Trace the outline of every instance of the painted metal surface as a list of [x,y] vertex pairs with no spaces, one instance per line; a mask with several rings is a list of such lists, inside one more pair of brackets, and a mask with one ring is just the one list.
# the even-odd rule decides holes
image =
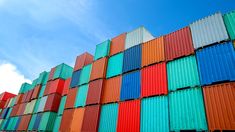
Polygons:
[[108,59],[109,58],[105,57],[103,58],[102,58],[93,62],[92,66],[92,70],[90,78],[90,81],[97,79],[105,78],[106,74],[107,61]]
[[223,16],[224,22],[226,26],[226,28],[230,37],[231,40],[235,40],[235,11],[231,11],[233,12],[230,12],[226,14]]
[[38,112],[43,112],[44,110],[44,109],[48,96],[43,96],[45,97],[42,97],[39,103],[39,105],[37,111]]
[[184,88],[193,87],[200,85],[199,75],[198,71],[196,58],[195,55],[190,55],[192,56],[189,56],[174,60],[167,63],[167,67],[168,85],[168,89],[169,91],[173,91]]
[[169,132],[169,124],[168,105],[168,96],[156,96],[158,97],[154,97],[146,98],[142,99],[141,104],[141,123],[140,128],[141,132],[148,132],[152,131],[157,132]]
[[140,81],[141,83],[140,71],[133,71],[135,72],[128,73],[123,75],[122,80],[122,85],[121,89],[120,100],[124,101],[122,100],[136,99],[140,97],[140,92],[141,86]]
[[57,116],[57,114],[53,112],[45,112],[44,114],[43,112],[42,118],[40,122],[40,124],[38,130],[43,131],[52,131],[53,129],[54,123]]
[[31,100],[38,98],[38,96],[40,92],[42,86],[41,85],[37,85],[34,89],[31,97]]
[[89,87],[87,95],[86,104],[86,105],[99,104],[100,104],[101,100],[103,85],[103,79],[98,79],[100,80],[96,80],[89,83]]
[[117,103],[114,103],[110,104],[102,105],[101,110],[100,116],[99,127],[98,131],[101,132],[116,132],[117,126],[118,110],[118,105]]
[[92,63],[93,61],[93,55],[89,54],[91,53],[86,52],[76,57],[76,63],[75,61],[74,71],[80,70],[81,69],[85,66]]
[[178,58],[180,57],[189,55],[194,53],[194,51],[192,39],[190,29],[189,27],[186,27],[179,30],[169,34],[165,36],[164,35],[165,52],[165,56],[167,61],[174,60],[172,59]]
[[235,82],[228,82],[230,83],[225,83],[214,85],[207,86],[203,87],[203,90],[205,105],[207,116],[209,130],[213,131],[216,130],[235,130]]
[[37,100],[32,100],[32,101],[27,103],[26,106],[25,111],[24,109],[24,114],[29,114],[33,113],[34,108]]
[[43,96],[43,95],[45,91],[46,85],[43,85],[41,88],[40,92],[39,93],[38,98],[44,97]]
[[153,35],[146,29],[142,26],[143,27],[140,27],[132,31],[127,33],[126,35],[125,46],[125,50],[134,46],[140,44],[144,42],[146,42],[152,39],[154,39]]
[[87,105],[86,104],[87,95],[88,91],[88,84],[84,85],[83,85],[79,87],[77,92],[75,102],[74,107],[79,107]]
[[90,64],[88,65],[83,67],[81,71],[79,82],[79,85],[87,84],[89,82],[90,78],[91,71],[92,65]]
[[53,132],[58,132],[59,130],[60,125],[62,117],[63,116],[57,116],[55,120],[55,122],[53,128]]
[[201,50],[196,52],[197,60],[198,64],[199,72],[200,77],[201,85],[207,85],[218,82],[230,80],[231,81],[235,80],[235,51],[231,41],[226,43],[220,44],[205,48]]
[[140,130],[140,100],[131,100],[133,101],[129,101],[121,102],[119,103],[118,116],[117,132],[139,132]]
[[72,108],[74,108],[74,104],[75,104],[76,97],[78,90],[78,88],[72,88],[74,89],[69,89],[69,93],[68,93],[65,105],[65,109]]
[[[37,100],[34,107],[33,113],[37,113],[38,109],[41,99],[40,97],[38,100],[37,98]],[[17,105],[16,104],[16,106],[17,106]],[[16,109],[17,109],[17,108],[16,107]]]
[[101,58],[109,55],[110,46],[110,42],[112,41],[109,40],[107,40],[97,45],[96,46],[95,54],[94,59],[95,60],[97,60]]
[[62,93],[62,97],[63,96],[67,95],[70,87],[71,79],[72,78],[69,78],[65,80],[63,89]]
[[66,79],[71,77],[72,76],[73,68],[70,66],[66,64],[63,63],[57,66],[56,67],[53,77],[53,79],[61,78],[65,80]]
[[33,129],[33,127],[35,123],[37,116],[37,114],[33,114],[30,121],[28,128],[28,130],[32,131]]
[[124,51],[125,45],[126,33],[123,33],[119,35],[113,38],[112,38],[110,46],[110,51],[109,56],[111,56],[121,52]]
[[38,130],[42,117],[43,113],[38,113],[36,118],[35,121],[33,128],[33,130]]
[[188,130],[196,130],[198,131],[207,130],[207,124],[205,111],[201,87],[195,87],[195,88],[180,90],[173,92],[172,91],[169,95],[169,101],[170,121],[170,129],[171,131]]
[[10,98],[12,98],[16,96],[16,95],[8,92],[4,92],[0,94],[0,100],[5,101]]
[[145,97],[157,95],[161,95],[166,94],[168,93],[167,84],[167,78],[166,63],[164,62],[162,63],[157,64],[147,67],[143,68],[141,71],[141,97]]
[[113,56],[110,57],[108,61],[107,71],[106,74],[106,78],[109,78],[122,74],[123,60],[123,53],[118,53],[120,54],[117,54]]
[[31,119],[31,115],[24,115],[24,117],[23,115],[17,130],[22,130],[20,131],[24,130],[24,131],[28,129],[28,125],[29,125]]
[[45,72],[40,73],[39,77],[37,81],[37,85],[45,85],[47,82],[49,76],[49,72],[43,71]]
[[123,62],[123,73],[137,69],[141,68],[141,45],[136,45],[138,46],[135,46],[129,49],[124,51]]
[[78,86],[80,78],[81,70],[79,70],[74,72],[73,72],[70,85],[70,88],[74,88],[74,87]]
[[57,94],[51,94],[49,95],[48,96],[47,101],[46,101],[44,109],[44,113],[46,111],[54,112],[57,112],[60,104],[61,99],[61,95]]
[[83,107],[79,108],[77,108],[74,110],[74,114],[71,124],[71,131],[81,132],[82,125],[83,121],[83,119],[85,108]]
[[214,14],[199,20],[191,24],[190,23],[190,27],[192,35],[194,48],[197,49],[201,47],[202,47],[226,40],[229,38],[227,33],[226,28],[223,21],[222,14],[219,12]]
[[49,81],[47,83],[46,88],[44,92],[44,95],[55,94],[56,93],[60,95],[62,94],[64,86],[65,81],[62,79],[59,78],[51,81]]
[[73,117],[75,109],[68,109],[66,110],[65,110],[62,116],[62,118],[59,130],[62,132],[71,131],[71,126],[72,120],[70,119],[73,119],[74,115]]
[[58,115],[62,115],[64,110],[67,97],[68,96],[63,96],[61,99],[59,107],[57,114]]

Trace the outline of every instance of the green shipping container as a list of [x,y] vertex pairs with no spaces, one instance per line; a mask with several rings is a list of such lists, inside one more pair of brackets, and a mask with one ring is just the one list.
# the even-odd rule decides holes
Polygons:
[[197,87],[193,88],[181,90],[176,91],[169,94],[169,100],[170,120],[170,129],[171,131],[188,130],[194,130],[198,131],[207,130],[207,124],[205,111],[201,87]]
[[15,130],[15,127],[18,120],[18,117],[13,117],[11,118],[10,119],[10,120],[6,129],[9,130]]
[[27,103],[24,113],[25,114],[32,114],[37,100],[32,100],[32,101]]
[[24,93],[30,89],[31,87],[31,85],[27,83],[23,83],[21,86],[19,93]]
[[42,118],[39,125],[39,130],[42,131],[52,131],[53,129],[55,120],[57,116],[57,114],[53,112],[45,112],[44,114],[43,112]]
[[57,116],[54,124],[53,131],[54,132],[59,132],[60,125],[62,117],[63,116]]
[[92,64],[90,64],[82,68],[79,81],[79,85],[85,84],[89,82],[90,78],[91,71],[92,65]]
[[[37,85],[38,79],[39,78],[35,79],[34,79],[31,85],[30,89],[28,89],[28,91],[32,89]],[[27,92],[27,91],[26,90],[26,92]]]
[[99,132],[116,132],[117,126],[118,110],[118,105],[117,103],[114,103],[110,104],[102,105],[100,117],[99,130]]
[[61,99],[61,100],[58,111],[57,116],[58,114],[58,116],[63,114],[64,109],[67,97],[68,96],[63,96]]
[[34,114],[37,113],[41,99],[40,97],[39,100],[38,98],[35,104],[33,112]]
[[79,87],[78,88],[78,92],[77,90],[76,98],[74,106],[77,107],[85,106],[86,102],[87,95],[88,89],[88,84],[84,85],[83,85]]
[[196,59],[194,55],[186,57],[185,57],[171,61],[167,63],[167,67],[168,85],[168,90],[171,91],[175,91],[175,90],[184,88],[189,87],[194,87],[200,85],[198,70],[197,65]]
[[110,45],[110,40],[107,40],[97,45],[96,46],[95,56],[94,59],[97,60],[101,58],[109,55]]
[[45,72],[40,73],[37,83],[37,85],[41,85],[39,84],[44,85],[48,82],[47,81],[49,76],[49,72],[43,71]]
[[231,11],[233,12],[228,13],[223,16],[224,22],[226,26],[228,32],[231,40],[235,40],[235,11]]
[[72,76],[73,68],[70,66],[66,64],[63,63],[57,66],[56,67],[53,77],[53,79],[61,78],[65,80],[66,79],[71,77]]
[[108,63],[108,65],[106,77],[107,78],[113,77],[121,74],[122,73],[123,61],[123,53],[119,53],[119,54],[113,56],[109,58]]
[[45,97],[42,97],[38,106],[37,112],[43,112],[44,110],[44,109],[48,96],[43,96]]
[[169,124],[168,105],[168,97],[166,96],[155,96],[157,97],[144,98],[141,102],[141,128],[140,128],[142,132],[147,132],[151,131],[158,132],[169,132]]
[[28,130],[33,130],[34,124],[36,120],[37,114],[33,114],[30,121],[28,128]]
[[41,88],[40,92],[39,93],[38,98],[44,97],[43,96],[44,92],[46,87],[46,85],[43,85]]

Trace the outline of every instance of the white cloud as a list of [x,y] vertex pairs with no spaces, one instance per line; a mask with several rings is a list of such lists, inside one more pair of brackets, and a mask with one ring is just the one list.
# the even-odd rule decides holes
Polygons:
[[0,63],[0,93],[4,92],[5,91],[11,92],[12,93],[17,94],[19,90],[22,83],[26,82],[30,83],[32,82],[28,79],[23,76],[25,75],[23,75],[17,70],[16,66],[8,62],[3,61],[1,62]]

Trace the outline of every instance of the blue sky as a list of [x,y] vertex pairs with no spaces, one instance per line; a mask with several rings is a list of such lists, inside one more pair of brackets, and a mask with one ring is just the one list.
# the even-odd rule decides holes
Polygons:
[[[44,70],[49,71],[50,68],[63,62],[73,66],[75,61],[76,56],[86,51],[94,54],[95,45],[107,39],[114,37],[121,33],[132,30],[142,25],[146,27],[154,36],[160,36],[174,31],[188,25],[194,21],[219,11],[225,13],[235,9],[235,0],[180,0],[176,1],[170,0],[22,0],[0,0],[0,65],[10,65],[13,73],[23,79],[19,82],[33,80]],[[7,81],[3,81],[0,85],[0,91],[9,87],[18,91],[18,85],[9,86]],[[0,73],[0,79],[7,76],[11,83],[17,82],[16,77],[8,75],[5,69],[5,73]]]

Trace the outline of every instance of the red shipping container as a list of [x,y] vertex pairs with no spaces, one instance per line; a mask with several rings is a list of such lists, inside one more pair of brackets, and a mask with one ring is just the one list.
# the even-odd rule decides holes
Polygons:
[[131,100],[133,101],[129,101],[121,102],[119,104],[118,117],[117,132],[139,132],[140,130],[140,100]]
[[71,78],[67,78],[69,79],[66,79],[64,85],[62,95],[63,96],[67,95],[69,91],[70,86]]
[[29,125],[31,119],[31,115],[25,115],[23,116],[22,117],[20,123],[18,126],[18,129],[16,130],[20,130],[23,131],[28,129],[28,125]]
[[162,63],[161,63],[146,67],[141,70],[141,97],[147,97],[157,95],[167,94],[168,93],[167,82],[167,78],[166,63],[164,62]]
[[109,55],[111,56],[121,52],[124,51],[125,47],[125,45],[126,33],[122,33],[124,34],[120,34],[119,36],[115,37],[111,40],[110,51]]
[[49,74],[48,81],[53,80],[54,72],[55,74],[56,67],[52,68]]
[[167,61],[174,60],[172,59],[178,58],[183,56],[187,56],[194,53],[193,43],[192,41],[191,32],[189,27],[186,27],[179,30],[169,34],[164,37],[165,49],[165,56]]
[[66,82],[62,79],[58,79],[54,80],[47,82],[46,89],[45,87],[44,95],[47,95],[57,93],[61,95],[63,91],[64,86],[64,82]]
[[13,106],[12,111],[10,115],[12,118],[12,116],[16,116],[20,106],[20,104],[16,104],[18,105]]
[[20,104],[16,115],[19,116],[23,115],[26,107],[27,103],[23,103],[21,104]]
[[6,101],[4,101],[0,100],[0,109],[6,108],[5,107]]
[[89,87],[87,96],[86,103],[87,105],[96,104],[100,104],[101,100],[102,93],[103,83],[103,79],[98,79],[100,80],[96,80],[89,83]]
[[31,95],[31,100],[38,98],[39,92],[40,94],[41,86],[42,85],[37,85],[34,89],[32,96]]
[[0,100],[5,101],[10,98],[15,97],[17,95],[7,92],[2,92],[4,93],[0,94]]
[[90,77],[90,81],[94,80],[99,79],[105,78],[106,74],[107,60],[107,58],[105,57],[103,58],[102,58],[93,62],[92,67],[92,69]]
[[20,104],[22,99],[24,95],[25,94],[19,94],[16,96],[15,105],[17,104]]
[[75,109],[66,109],[68,110],[64,110],[64,112],[62,116],[61,122],[59,130],[61,132],[67,132],[71,131],[71,125]]
[[77,86],[76,88],[69,89],[69,93],[68,93],[65,105],[65,109],[72,108],[74,108],[74,104],[76,99],[76,95],[78,90]]
[[85,107],[84,118],[83,116],[82,130],[80,131],[87,132],[97,132],[98,130],[99,121],[100,113],[100,105],[91,105],[93,106],[89,106]]
[[27,96],[25,100],[25,102],[29,102],[31,99],[34,89],[31,90],[27,92]]
[[54,93],[56,94],[52,94],[48,95],[46,103],[44,109],[44,111],[48,111],[57,112],[60,104],[61,99],[61,95]]
[[93,61],[93,56],[87,52],[86,52],[82,54],[78,56],[77,55],[76,62],[74,67],[74,71],[80,70],[81,69],[85,66],[92,63]]
[[22,97],[21,102],[19,103],[24,103],[26,100],[28,92],[27,92],[23,94]]

